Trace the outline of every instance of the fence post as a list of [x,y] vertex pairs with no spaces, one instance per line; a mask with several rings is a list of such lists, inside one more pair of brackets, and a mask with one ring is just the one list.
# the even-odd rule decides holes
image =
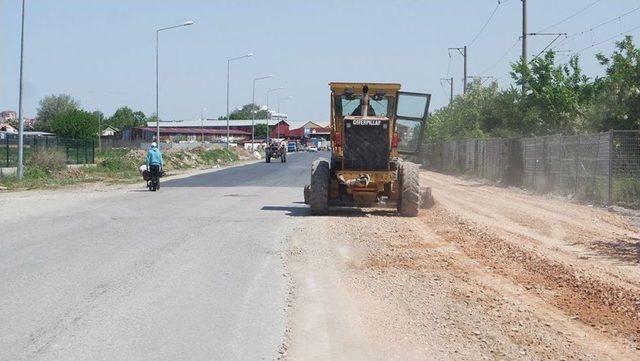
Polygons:
[[9,135],[7,134],[5,135],[6,145],[6,167],[9,167]]
[[578,196],[579,182],[579,164],[580,160],[579,156],[580,150],[580,135],[578,135],[577,138],[576,143],[575,164],[575,187],[574,196],[576,197]]
[[613,184],[612,186],[613,176],[613,156],[614,152],[613,145],[613,140],[614,132],[611,128],[608,133],[609,137],[608,142],[608,185],[608,200],[607,202],[610,206],[612,202],[612,192]]

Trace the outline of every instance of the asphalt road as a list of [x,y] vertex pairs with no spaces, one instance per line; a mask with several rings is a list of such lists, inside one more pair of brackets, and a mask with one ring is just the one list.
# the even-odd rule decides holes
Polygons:
[[272,360],[277,357],[285,329],[285,307],[287,288],[282,259],[286,239],[309,213],[303,202],[303,185],[308,182],[311,161],[321,153],[291,155],[286,164],[262,162],[165,182],[158,193],[143,190],[142,185],[103,192],[76,190],[0,194],[0,360]]

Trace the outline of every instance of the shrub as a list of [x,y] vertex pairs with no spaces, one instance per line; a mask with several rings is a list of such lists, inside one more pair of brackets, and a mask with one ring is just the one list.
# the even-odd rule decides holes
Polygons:
[[66,159],[65,154],[61,152],[48,149],[49,150],[37,150],[31,153],[28,158],[26,164],[27,171],[29,168],[34,169],[39,169],[47,174],[58,172],[64,170],[66,167]]
[[97,163],[98,167],[104,170],[109,172],[132,171],[137,170],[136,160],[128,155],[129,151],[125,149],[113,149],[109,150],[101,151],[95,156],[99,160]]
[[628,177],[626,178],[619,178],[614,180],[613,185],[613,197],[615,202],[621,204],[631,207],[635,207],[636,208],[640,206],[638,199],[640,199],[640,178],[632,177]]
[[237,161],[239,158],[238,154],[230,150],[226,149],[217,149],[213,150],[206,150],[200,153],[200,156],[203,160],[205,164],[212,164],[218,161],[223,162]]

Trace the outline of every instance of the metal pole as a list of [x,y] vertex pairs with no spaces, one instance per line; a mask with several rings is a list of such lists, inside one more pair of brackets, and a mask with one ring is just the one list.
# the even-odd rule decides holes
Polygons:
[[612,205],[612,191],[613,183],[612,185],[613,177],[613,161],[614,151],[613,147],[614,135],[614,131],[610,128],[608,136],[609,136],[608,143],[608,200],[608,205]]
[[204,122],[204,118],[203,111],[201,111],[201,133],[202,139],[201,137],[202,143],[202,147],[204,147],[204,130],[203,126]]
[[270,135],[269,126],[269,119],[271,112],[270,114],[269,107],[269,97],[270,93],[284,89],[283,87],[279,87],[277,88],[269,89],[267,92],[267,97],[266,101],[268,114],[267,119],[267,144],[269,144]]
[[229,118],[229,81],[230,61],[232,60],[228,59],[227,62],[227,72],[226,93],[226,126],[227,130],[226,139],[226,149],[229,149],[229,139],[230,135]]
[[[282,101],[287,100],[292,98],[292,96],[288,96],[277,100],[277,111],[279,118],[280,116],[280,105]],[[280,137],[280,128],[279,124],[281,120],[280,117],[278,123],[276,123],[277,135],[278,140]]]
[[454,79],[453,76],[450,80],[450,103],[454,102],[453,101],[454,91]]
[[[527,26],[527,0],[522,0],[522,58],[523,64],[527,64]],[[526,85],[523,81],[522,88],[522,92],[524,96],[526,89]]]
[[98,146],[101,151],[101,122],[102,118],[98,113],[98,123],[99,127],[98,132]]
[[467,88],[468,68],[468,58],[467,47],[465,44],[464,49],[464,72],[463,89],[463,93],[466,94],[467,92]]
[[269,146],[270,137],[270,133],[269,124],[270,116],[271,112],[269,110],[269,93],[273,90],[268,90],[267,93],[266,105],[267,107],[267,131],[266,142],[266,146]]
[[19,133],[18,156],[17,173],[18,178],[22,180],[24,173],[24,164],[23,160],[24,156],[23,151],[24,124],[23,115],[23,104],[22,100],[23,92],[23,66],[24,44],[24,35],[25,13],[25,0],[22,0],[21,38],[20,53],[19,87],[19,98],[18,113],[19,125],[18,129]]
[[159,35],[160,31],[178,28],[180,27],[193,25],[193,21],[186,21],[185,23],[178,25],[162,28],[156,30],[156,141],[158,145],[158,148],[160,148],[160,127],[159,122],[160,124],[159,107]]
[[249,53],[249,54],[227,59],[227,73],[226,96],[226,106],[227,114],[226,118],[227,134],[226,148],[229,149],[230,128],[229,121],[230,116],[229,109],[229,99],[230,77],[230,62],[232,61],[250,57],[253,56],[253,53]]
[[156,33],[156,142],[160,150],[160,127],[159,122],[160,124],[159,107],[159,34],[160,30],[157,30]]
[[[252,117],[252,127],[251,148],[251,152],[254,152],[255,148],[254,141],[255,143],[255,113],[253,110],[251,111]],[[252,96],[252,108],[255,106],[255,90],[256,80],[258,79],[253,79]]]

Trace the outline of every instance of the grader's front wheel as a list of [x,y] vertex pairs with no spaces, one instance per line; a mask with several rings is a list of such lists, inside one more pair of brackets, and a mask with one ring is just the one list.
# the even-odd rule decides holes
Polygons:
[[309,196],[309,204],[313,214],[320,215],[328,214],[328,196],[329,186],[330,168],[329,161],[323,158],[321,158],[314,161],[312,165],[311,180]]
[[419,181],[419,169],[417,164],[406,162],[402,162],[399,169],[400,196],[398,202],[397,209],[402,216],[411,217],[416,217],[420,207],[421,199],[421,191]]

